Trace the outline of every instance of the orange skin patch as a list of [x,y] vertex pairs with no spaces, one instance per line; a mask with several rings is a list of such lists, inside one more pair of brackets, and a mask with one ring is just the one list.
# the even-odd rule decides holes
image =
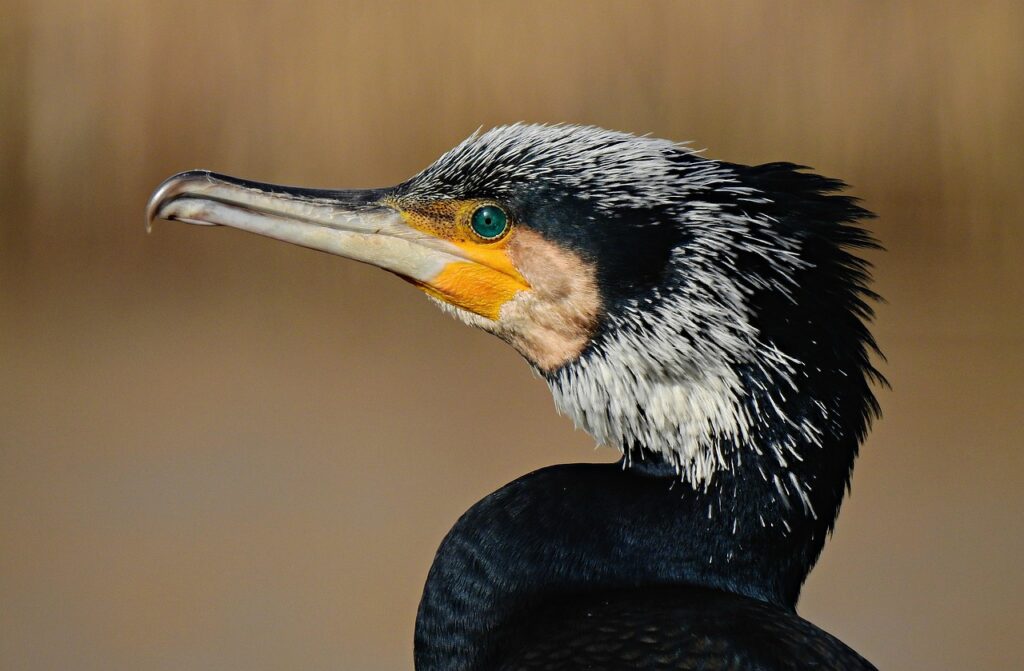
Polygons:
[[468,260],[450,263],[427,284],[416,282],[416,286],[436,298],[497,322],[502,306],[521,291],[528,290],[530,286],[513,264],[508,255],[509,244],[516,235],[514,223],[510,223],[509,230],[500,239],[491,241],[481,238],[470,227],[471,216],[479,207],[495,204],[489,201],[472,200],[468,201],[439,201],[434,203],[404,207],[402,203],[388,203],[398,209],[408,225],[427,234],[448,241],[457,247]]
[[490,320],[489,325],[473,324],[488,330],[512,345],[541,370],[552,371],[577,358],[590,340],[602,307],[597,285],[595,264],[550,241],[528,227],[511,224],[505,234],[497,240],[487,240],[476,234],[470,224],[473,213],[480,207],[495,204],[485,200],[439,201],[424,204],[395,201],[384,203],[401,212],[407,224],[414,229],[452,244],[466,260],[451,261],[427,282],[412,280],[413,284],[432,297]]
[[501,307],[527,286],[490,269],[472,262],[450,263],[433,281],[432,290],[440,294],[447,302],[495,321],[499,319]]

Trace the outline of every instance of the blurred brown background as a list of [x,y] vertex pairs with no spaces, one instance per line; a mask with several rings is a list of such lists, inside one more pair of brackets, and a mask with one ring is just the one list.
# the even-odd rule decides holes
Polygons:
[[507,347],[444,316],[404,283],[377,270],[230,230],[160,224],[146,236],[142,208],[152,188],[173,172],[198,166],[256,179],[325,187],[389,185],[411,175],[477,127],[515,121],[572,121],[685,140],[733,162],[793,160],[845,179],[880,217],[872,226],[890,252],[874,255],[882,304],[876,328],[894,390],[880,393],[885,415],[865,446],[838,528],[805,590],[800,612],[886,669],[1021,669],[1024,535],[1023,381],[1024,4],[1014,2],[794,3],[459,3],[6,2],[0,9],[0,667],[6,669],[410,669],[414,612],[433,550],[456,517],[476,500],[519,474],[555,462],[614,458],[555,415],[547,389]]

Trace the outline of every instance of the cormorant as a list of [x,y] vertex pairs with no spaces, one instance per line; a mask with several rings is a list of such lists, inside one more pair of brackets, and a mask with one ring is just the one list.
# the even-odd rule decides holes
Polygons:
[[443,540],[428,576],[416,621],[415,664],[420,671],[467,671],[505,669],[874,669],[854,651],[794,613],[798,594],[836,519],[860,443],[878,408],[869,385],[882,379],[869,360],[877,348],[865,324],[871,317],[868,263],[853,252],[877,244],[858,221],[872,215],[838,192],[846,185],[786,162],[746,166],[708,159],[674,142],[581,126],[516,124],[474,134],[410,180],[391,188],[341,191],[283,187],[198,171],[179,173],[162,184],[150,199],[147,217],[239,228],[378,266],[408,280],[451,314],[510,343],[549,384],[557,408],[600,442],[623,452],[618,464],[569,464],[540,469],[501,488],[470,508]]

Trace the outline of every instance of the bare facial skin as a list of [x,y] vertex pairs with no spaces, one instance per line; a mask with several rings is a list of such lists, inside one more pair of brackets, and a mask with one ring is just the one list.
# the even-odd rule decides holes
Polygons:
[[595,267],[575,254],[546,240],[536,232],[521,228],[516,232],[508,250],[509,258],[530,285],[531,289],[520,293],[502,307],[499,319],[505,339],[544,372],[549,372],[577,358],[585,347],[591,336],[601,308],[600,296],[597,288]]

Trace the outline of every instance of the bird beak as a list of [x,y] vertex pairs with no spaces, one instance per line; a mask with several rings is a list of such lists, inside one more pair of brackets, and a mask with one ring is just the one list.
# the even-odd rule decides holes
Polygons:
[[172,176],[157,188],[147,204],[147,230],[155,219],[174,220],[192,224],[229,226],[377,266],[410,280],[428,292],[437,294],[438,278],[455,264],[466,264],[467,257],[456,245],[409,226],[399,211],[381,202],[384,192],[379,190],[330,191],[288,187],[248,181],[204,171],[188,171]]

